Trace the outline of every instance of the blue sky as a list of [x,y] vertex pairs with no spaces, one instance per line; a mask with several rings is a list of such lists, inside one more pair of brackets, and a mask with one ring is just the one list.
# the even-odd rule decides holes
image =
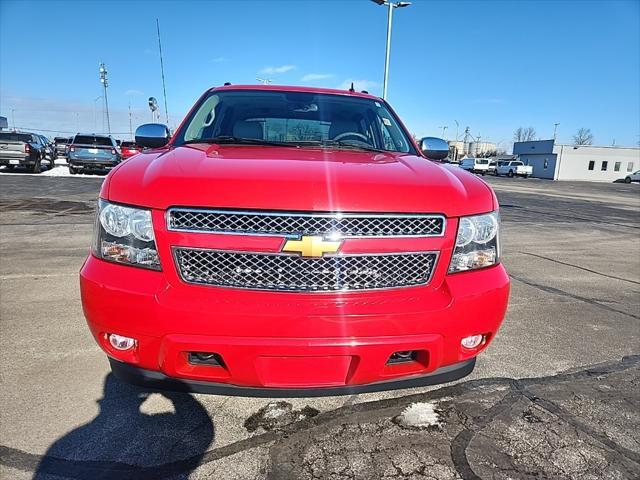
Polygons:
[[[112,132],[129,132],[128,106],[131,102],[134,126],[151,119],[146,104],[148,96],[156,96],[162,105],[162,89],[154,19],[159,18],[162,32],[170,123],[175,125],[206,88],[224,83],[256,83],[256,77],[268,77],[278,84],[343,87],[351,81],[375,94],[381,94],[386,28],[386,9],[366,0],[276,1],[91,2],[87,1],[36,2],[1,0],[0,5],[0,113],[20,127],[67,131],[101,131],[102,123],[101,90],[97,70],[100,59],[108,65]],[[388,99],[412,132],[421,135],[442,134],[440,126],[447,125],[446,137],[455,137],[457,119],[460,135],[467,125],[472,133],[510,150],[514,128],[533,125],[541,139],[553,136],[553,124],[559,121],[558,138],[567,143],[579,127],[591,128],[597,144],[637,145],[640,140],[640,1],[415,1],[411,7],[395,10]]]

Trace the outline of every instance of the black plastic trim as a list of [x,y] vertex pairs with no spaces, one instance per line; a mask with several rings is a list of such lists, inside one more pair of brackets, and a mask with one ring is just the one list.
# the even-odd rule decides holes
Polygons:
[[413,376],[399,380],[392,380],[367,384],[335,387],[309,388],[287,388],[247,387],[221,383],[179,379],[167,376],[160,372],[144,369],[109,358],[112,371],[116,377],[122,381],[144,387],[153,390],[168,390],[208,394],[269,398],[286,397],[315,397],[364,393],[417,387],[451,382],[462,378],[468,375],[474,370],[476,359],[474,358],[441,368],[427,375]]

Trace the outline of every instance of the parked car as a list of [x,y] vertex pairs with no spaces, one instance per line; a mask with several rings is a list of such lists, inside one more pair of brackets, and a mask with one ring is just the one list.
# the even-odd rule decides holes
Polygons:
[[526,178],[533,174],[533,167],[529,165],[525,165],[522,161],[508,161],[504,162],[501,162],[501,164],[497,165],[495,173],[498,176],[503,175],[507,175],[508,177],[519,176]]
[[640,170],[639,169],[638,171],[626,176],[624,181],[626,182],[624,183],[639,182],[640,182]]
[[55,149],[55,145],[47,137],[43,135],[39,135],[40,138],[44,146],[45,150],[45,158],[49,164],[49,169],[55,168],[55,160],[56,156]]
[[0,132],[0,165],[6,166],[10,170],[17,166],[25,166],[28,172],[35,173],[41,173],[41,162],[46,159],[46,147],[43,141],[38,134],[23,132]]
[[56,153],[57,157],[61,157],[66,158],[68,153],[68,146],[71,141],[74,137],[54,137],[54,141]]
[[495,338],[508,304],[509,278],[498,255],[499,218],[497,198],[488,185],[454,165],[440,163],[449,153],[447,141],[423,137],[419,150],[385,99],[352,91],[259,85],[218,87],[205,92],[172,137],[164,124],[145,124],[136,130],[136,143],[146,149],[120,165],[104,180],[100,194],[92,250],[79,273],[83,311],[95,340],[106,353],[117,378],[154,387],[240,395],[285,396],[343,394],[440,383],[461,378],[473,370],[476,356]]
[[486,174],[488,170],[490,161],[485,158],[473,158],[469,157],[462,160],[459,166],[464,170],[474,173],[478,173],[482,175]]
[[77,134],[70,143],[68,153],[69,173],[74,174],[81,172],[108,172],[121,162],[122,159],[120,151],[114,138],[110,136],[90,134]]
[[142,148],[137,145],[132,141],[123,141],[120,146],[122,157],[124,159],[130,158],[132,156],[142,151]]

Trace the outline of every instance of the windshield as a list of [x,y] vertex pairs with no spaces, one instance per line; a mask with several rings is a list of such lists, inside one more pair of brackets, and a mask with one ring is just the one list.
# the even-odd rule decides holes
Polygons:
[[337,95],[301,92],[230,90],[213,92],[203,100],[178,133],[173,144],[178,146],[187,143],[220,141],[226,143],[279,144],[289,146],[310,146],[392,151],[404,153],[417,153],[395,117],[382,102],[371,99]]

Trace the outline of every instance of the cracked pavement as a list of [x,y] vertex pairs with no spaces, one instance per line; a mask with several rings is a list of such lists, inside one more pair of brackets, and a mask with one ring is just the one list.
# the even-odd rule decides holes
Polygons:
[[[527,478],[640,478],[639,395],[640,289],[640,185],[631,185],[486,178],[495,188],[502,206],[504,260],[513,281],[510,307],[501,331],[469,377],[453,385],[337,397],[298,399],[263,399],[147,392],[119,382],[109,374],[108,364],[86,328],[80,307],[77,274],[91,239],[92,211],[102,178],[59,178],[0,174],[0,479],[78,479],[123,478],[224,479]],[[439,421],[423,428],[402,425],[397,416],[414,404],[428,405]]]

